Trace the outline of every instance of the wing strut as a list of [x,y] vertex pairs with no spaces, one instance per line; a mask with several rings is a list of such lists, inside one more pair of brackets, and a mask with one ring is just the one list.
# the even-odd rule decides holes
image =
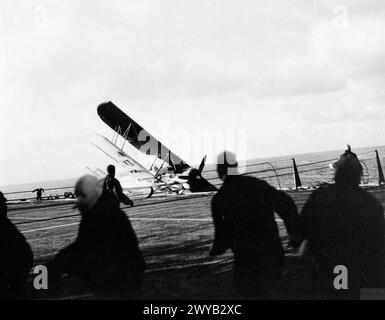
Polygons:
[[124,133],[123,136],[124,140],[123,144],[121,148],[121,150],[123,150],[125,143],[127,140],[128,135],[132,124],[130,123],[128,127]]
[[166,163],[166,160],[163,160],[163,162],[159,169],[158,170],[155,175],[157,177],[164,164]]
[[120,126],[116,126],[114,130],[114,133],[112,138],[112,142],[116,145],[118,137],[119,136],[121,132],[121,128]]

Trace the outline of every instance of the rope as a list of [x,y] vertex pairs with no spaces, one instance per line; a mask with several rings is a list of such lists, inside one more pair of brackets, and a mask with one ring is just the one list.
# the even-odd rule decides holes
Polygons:
[[[262,179],[277,178],[279,186],[280,184],[279,177],[291,175],[293,173],[282,173],[278,174],[277,171],[280,171],[292,169],[292,166],[279,167],[277,168],[272,164],[275,163],[290,161],[292,159],[283,159],[270,162],[262,162],[241,166],[238,168],[243,168],[256,166],[263,165],[268,165],[272,167],[272,169],[266,169],[254,171],[247,172],[241,175],[255,174],[269,172],[274,171],[276,175],[264,176],[260,178]],[[339,158],[332,158],[328,159],[307,163],[297,165],[297,167],[303,167],[334,161]],[[74,189],[74,186],[61,186],[63,187],[48,188],[44,189],[45,191],[60,190]],[[26,191],[6,192],[5,191],[4,195],[20,194],[25,193],[31,193],[31,190],[24,190]],[[299,173],[303,173],[323,169],[321,168],[312,168],[308,170],[299,171]],[[10,199],[13,201],[28,200],[35,199],[35,197],[27,197],[29,198]],[[132,187],[127,190],[138,190],[147,189],[150,187]],[[370,154],[374,152],[374,150],[370,151],[357,154],[358,155],[363,155]],[[214,180],[219,178],[216,177],[210,177],[205,179],[209,181]],[[215,172],[216,169],[208,170],[202,172],[204,173]],[[363,159],[360,161],[367,161],[375,159],[374,157],[372,158]],[[165,183],[161,183],[157,186],[169,186]],[[42,198],[46,198],[49,196],[45,196]]]

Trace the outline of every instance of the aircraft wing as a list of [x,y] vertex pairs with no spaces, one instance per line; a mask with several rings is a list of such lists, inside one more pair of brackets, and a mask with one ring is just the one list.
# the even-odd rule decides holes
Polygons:
[[190,167],[188,164],[175,154],[149,133],[141,126],[110,101],[99,105],[97,111],[101,119],[111,128],[125,139],[133,146],[145,154],[154,155],[163,160],[167,160],[169,165],[174,165],[176,169],[174,173],[182,172]]
[[99,168],[87,167],[88,170],[96,176],[100,178],[104,177],[108,174],[104,172],[104,171]]
[[120,149],[108,139],[98,134],[94,134],[91,142],[94,146],[100,150],[113,160],[117,165],[118,163],[120,169],[120,173],[119,178],[122,177],[126,185],[131,185],[131,187],[136,187],[151,188],[155,179],[157,178],[135,160],[126,153]]

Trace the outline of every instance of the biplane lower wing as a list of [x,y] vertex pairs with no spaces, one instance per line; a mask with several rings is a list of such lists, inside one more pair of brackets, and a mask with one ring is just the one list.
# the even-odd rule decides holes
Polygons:
[[148,170],[143,167],[134,159],[128,155],[109,140],[103,136],[96,134],[92,138],[92,145],[93,145],[105,154],[119,166],[119,177],[122,178],[122,186],[128,188],[138,187],[147,188],[153,188],[154,176]]
[[[91,144],[101,151],[113,161],[118,166],[119,178],[122,188],[131,193],[144,194],[150,197],[156,192],[175,192],[179,193],[185,189],[189,189],[189,185],[187,188],[183,184],[187,184],[185,181],[177,182],[162,175],[164,182],[161,178],[154,175],[148,170],[142,166],[139,162],[125,152],[105,137],[97,134],[93,134]],[[100,169],[87,167],[92,173],[100,178],[107,175]]]

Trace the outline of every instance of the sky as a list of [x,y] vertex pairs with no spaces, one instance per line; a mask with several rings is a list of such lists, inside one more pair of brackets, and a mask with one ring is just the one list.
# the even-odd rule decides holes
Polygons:
[[385,103],[385,2],[381,0],[356,1],[298,0],[177,0],[85,1],[1,0],[0,5],[0,166],[0,185],[5,185],[77,177],[87,172],[86,166],[96,166],[105,161],[102,154],[89,144],[89,135],[95,132],[111,138],[112,132],[97,115],[96,108],[101,102],[112,101],[187,162],[196,165],[206,152],[209,162],[214,162],[217,154],[225,148],[234,150],[240,158],[254,158],[341,149],[348,143],[355,147],[384,145]]

